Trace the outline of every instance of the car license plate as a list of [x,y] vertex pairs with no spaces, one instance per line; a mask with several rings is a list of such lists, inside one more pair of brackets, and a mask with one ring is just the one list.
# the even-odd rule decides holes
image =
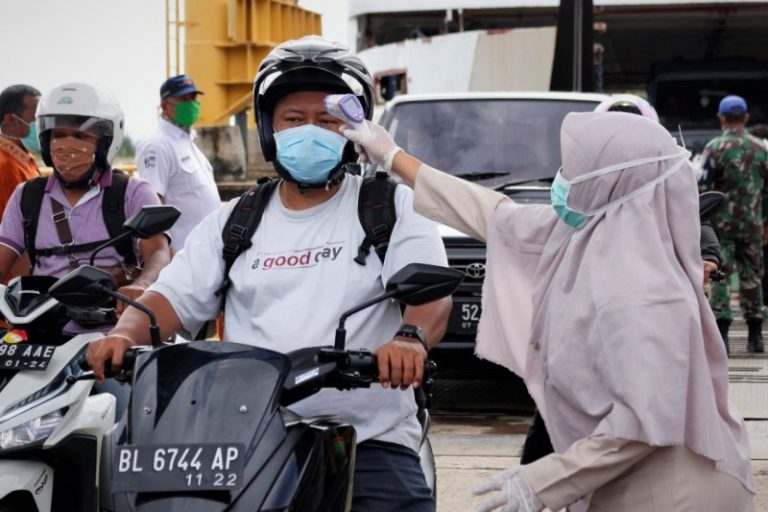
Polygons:
[[25,343],[10,343],[4,342],[0,344],[0,369],[31,370],[41,371],[47,369],[50,361],[54,353],[56,346],[52,345],[41,345]]
[[482,310],[481,305],[479,301],[465,301],[455,298],[453,307],[449,321],[449,332],[456,334],[476,334],[478,324]]
[[113,492],[158,492],[179,491],[234,490],[242,486],[245,451],[244,444],[225,444],[216,444],[130,445],[118,446],[114,468],[114,481]]

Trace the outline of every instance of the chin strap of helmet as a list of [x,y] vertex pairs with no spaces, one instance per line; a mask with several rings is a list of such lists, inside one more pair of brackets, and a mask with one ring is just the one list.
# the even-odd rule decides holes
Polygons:
[[72,189],[88,189],[98,183],[101,177],[102,171],[98,167],[96,163],[93,163],[82,179],[75,182],[66,182],[54,167],[54,174],[61,184],[63,188]]
[[284,180],[297,184],[300,193],[305,193],[315,189],[323,189],[328,190],[336,186],[342,182],[347,172],[347,164],[341,162],[331,170],[327,179],[325,182],[312,184],[297,182],[292,176],[288,170],[283,167],[276,158],[273,163],[277,172]]

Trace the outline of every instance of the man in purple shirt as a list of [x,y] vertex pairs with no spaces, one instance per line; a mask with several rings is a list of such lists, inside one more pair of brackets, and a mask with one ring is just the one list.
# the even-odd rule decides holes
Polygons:
[[[82,245],[110,239],[102,210],[105,193],[118,177],[110,166],[119,148],[123,134],[123,113],[115,98],[109,93],[86,84],[73,83],[57,87],[39,103],[37,117],[43,160],[55,170],[45,183],[42,201],[36,208],[37,224],[33,255],[37,254],[32,264],[32,274],[60,277],[79,265],[87,264],[92,250]],[[127,275],[119,291],[132,299],[138,298],[148,286],[155,281],[160,271],[170,260],[169,242],[163,234],[148,239],[132,241],[132,254],[127,257],[111,247],[100,252],[95,262],[97,266],[113,270],[126,269],[126,260],[135,259],[141,266],[141,274],[133,279]],[[26,248],[24,218],[22,211],[22,194],[25,184],[21,184],[14,190],[0,225],[0,280],[4,277]],[[147,182],[133,178],[127,181],[123,203],[124,216],[129,217],[143,206],[160,204],[157,194]],[[118,316],[126,305],[118,302],[116,309]]]

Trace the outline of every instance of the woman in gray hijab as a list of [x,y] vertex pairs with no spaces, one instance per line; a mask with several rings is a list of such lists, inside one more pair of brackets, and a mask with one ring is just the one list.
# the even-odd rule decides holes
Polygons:
[[702,261],[699,242],[698,193],[687,154],[658,123],[627,113],[569,113],[561,128],[562,167],[552,184],[552,205],[520,205],[499,193],[456,178],[426,166],[397,147],[383,128],[372,123],[343,131],[375,163],[400,175],[415,191],[414,207],[419,213],[486,242],[488,271],[483,290],[483,312],[478,332],[477,355],[503,365],[522,377],[549,429],[555,452],[533,463],[500,472],[477,491],[492,494],[479,510],[535,512],[567,506],[573,511],[694,512],[751,512],[754,490],[750,466],[748,438],[743,420],[727,401],[727,356],[702,287]]

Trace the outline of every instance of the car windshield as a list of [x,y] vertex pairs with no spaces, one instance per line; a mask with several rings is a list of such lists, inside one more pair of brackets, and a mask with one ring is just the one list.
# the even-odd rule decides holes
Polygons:
[[454,99],[398,103],[384,122],[398,145],[424,162],[443,171],[474,181],[493,181],[487,185],[509,184],[552,179],[560,165],[560,126],[567,112],[592,111],[597,103],[593,101],[577,101],[546,99],[487,99],[455,100]]

